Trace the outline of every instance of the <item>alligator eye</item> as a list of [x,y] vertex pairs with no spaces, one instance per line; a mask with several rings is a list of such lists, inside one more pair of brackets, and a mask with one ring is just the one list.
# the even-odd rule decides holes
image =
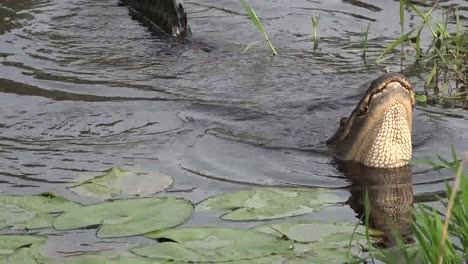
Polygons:
[[364,106],[360,112],[359,111],[358,116],[363,116],[367,114],[368,110],[368,106]]

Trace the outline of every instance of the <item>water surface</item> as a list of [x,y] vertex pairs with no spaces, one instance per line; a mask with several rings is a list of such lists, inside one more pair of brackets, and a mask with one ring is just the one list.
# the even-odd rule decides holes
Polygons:
[[[370,23],[368,60],[372,61],[400,32],[397,1],[293,1],[249,1],[261,18],[280,55],[273,58],[263,42],[242,53],[247,44],[263,39],[248,19],[238,1],[218,0],[184,1],[193,34],[192,42],[184,45],[153,35],[139,23],[131,19],[126,8],[117,6],[116,0],[0,0],[0,193],[23,195],[51,191],[83,203],[92,203],[96,201],[74,195],[65,188],[67,183],[83,174],[99,172],[114,166],[164,172],[175,177],[176,183],[169,194],[187,198],[197,202],[213,194],[259,186],[308,186],[334,189],[345,201],[352,195],[353,183],[337,165],[325,145],[325,141],[335,130],[341,117],[349,114],[370,82],[386,70],[384,65],[365,64],[361,57],[361,35]],[[463,111],[430,106],[416,106],[414,113],[414,159],[433,158],[435,153],[449,158],[451,143],[459,152],[468,149],[468,113]],[[51,255],[81,251],[118,250],[142,239],[132,238],[110,243],[95,238],[92,229],[54,236],[50,246]],[[412,186],[415,196],[443,191],[448,172],[419,172],[413,167]],[[341,204],[304,218],[356,222],[356,213],[349,205]],[[185,225],[252,226],[258,223],[224,223],[214,215],[196,215]],[[459,0],[444,1],[435,16],[440,18],[444,10],[459,6],[462,19],[468,18],[468,2]],[[319,44],[314,50],[310,18],[320,15],[318,30]],[[423,89],[423,79],[405,66],[403,72],[408,74],[417,91]],[[395,57],[387,63],[392,71],[401,71],[399,59]],[[407,21],[408,28],[419,24],[418,18],[413,14]]]

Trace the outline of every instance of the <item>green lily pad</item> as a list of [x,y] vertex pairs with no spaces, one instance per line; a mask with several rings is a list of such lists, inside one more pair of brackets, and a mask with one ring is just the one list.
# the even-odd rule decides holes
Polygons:
[[8,195],[0,196],[0,205],[15,205],[29,211],[32,211],[44,213],[54,213],[68,211],[76,209],[82,206],[81,205],[70,201],[64,198],[51,193],[45,193],[38,195],[26,196],[22,196]]
[[166,198],[144,198],[110,201],[82,207],[70,212],[65,213],[56,218],[53,226],[58,230],[67,230],[86,227],[94,225],[101,225],[96,235],[99,237],[118,237],[138,235],[157,230],[161,230],[177,226],[188,220],[193,211],[193,207],[192,203],[186,200],[172,197]]
[[49,193],[46,194],[29,196],[14,196],[8,195],[0,196],[0,228],[25,229],[32,229],[47,228],[52,226],[53,218],[49,213],[61,212],[63,211],[70,210],[81,207],[81,205],[74,203],[63,198]]
[[0,255],[0,264],[10,264],[14,263],[29,264],[42,264],[42,256],[37,256],[35,252],[34,254],[33,251],[35,251],[29,248],[20,248],[13,254],[4,256]]
[[343,242],[348,243],[355,229],[357,234],[364,231],[360,225],[357,230],[355,224],[346,224],[342,223],[338,224],[334,223],[325,223],[320,221],[308,220],[300,220],[302,221],[289,222],[285,222],[277,224],[272,224],[260,226],[256,230],[281,237],[286,237],[297,242],[306,243],[322,241],[333,242]]
[[209,198],[201,202],[196,209],[205,210],[229,210],[229,212],[223,215],[222,219],[235,221],[275,219],[306,214],[320,210],[322,207],[342,201],[339,197],[327,190],[318,188],[312,189],[290,188],[257,188],[249,190],[217,195]]
[[[294,254],[286,255],[280,255],[260,258],[252,260],[246,260],[236,261],[235,264],[252,264],[250,263],[259,264],[306,264],[327,264],[356,263],[349,261],[344,252],[339,252],[335,251],[327,253],[323,257],[321,252],[315,253],[315,252],[309,255]],[[332,255],[336,253],[338,255]]]
[[53,220],[53,216],[46,214],[32,211],[28,211],[20,207],[13,205],[0,205],[0,228],[23,229],[33,229],[48,228],[52,226]]
[[[88,254],[84,255],[80,255],[68,257],[63,258],[47,259],[44,264],[62,264],[64,263],[69,264],[160,264],[167,263],[153,259],[141,257],[129,257],[110,255],[97,255]],[[171,262],[171,264],[176,264],[178,263]]]
[[105,199],[114,198],[121,195],[145,197],[164,190],[170,187],[174,181],[173,177],[168,176],[159,172],[149,174],[132,172],[119,168],[111,168],[103,174],[69,187],[71,191],[81,195]]
[[142,246],[131,249],[132,252],[139,255],[155,258],[191,262],[223,262],[250,259],[250,260],[275,254],[292,251],[292,242],[267,234],[253,230],[225,229],[204,227],[206,228],[194,228],[174,229],[146,234],[148,237],[166,241],[152,246]]
[[39,247],[45,242],[47,238],[42,236],[18,235],[0,235],[0,264],[9,264],[13,263],[30,264],[36,264],[38,260],[42,257],[39,253]]
[[43,236],[23,235],[0,235],[0,256],[5,255],[13,254],[17,249],[26,247],[35,244],[43,244],[46,240],[47,238]]
[[[356,241],[364,242],[366,237],[362,234],[365,232],[364,227],[360,226],[356,227],[355,225],[342,223],[338,224],[332,223],[325,223],[320,221],[306,220],[291,222],[286,222],[275,224],[271,224],[258,227],[256,230],[291,240],[297,241],[294,244],[294,253],[292,257],[291,254],[282,257],[288,259],[287,263],[301,264],[302,263],[344,263],[349,260],[346,255],[346,251],[349,246],[353,247],[357,247]],[[353,241],[350,246],[350,240],[353,235]]]

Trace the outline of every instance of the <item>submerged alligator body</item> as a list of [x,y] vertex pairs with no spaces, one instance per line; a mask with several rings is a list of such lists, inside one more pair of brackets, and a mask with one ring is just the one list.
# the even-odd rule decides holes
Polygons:
[[177,4],[175,0],[119,0],[119,5],[123,5],[128,7],[132,17],[147,25],[154,32],[160,34],[166,34],[177,39],[184,40],[191,36],[191,31],[187,21],[187,15],[182,5],[181,4]]
[[340,159],[354,161],[369,167],[386,168],[395,168],[407,165],[412,153],[412,143],[411,139],[412,125],[412,108],[414,104],[414,94],[410,83],[403,75],[393,73],[383,75],[372,82],[366,92],[364,96],[351,114],[349,118],[343,118],[340,123],[339,127],[335,133],[326,143],[335,149],[336,156]]
[[[366,93],[352,113],[349,118],[343,118],[337,131],[326,143],[334,148],[337,158],[357,162],[369,167],[386,168],[393,168],[405,166],[411,157],[412,151],[411,133],[412,129],[412,107],[414,103],[414,94],[408,80],[403,75],[391,73],[383,75],[372,82]],[[183,40],[191,36],[191,31],[187,21],[187,16],[181,4],[176,4],[175,0],[120,0],[120,4],[128,6],[132,16],[146,24],[154,31],[164,33],[173,37]]]

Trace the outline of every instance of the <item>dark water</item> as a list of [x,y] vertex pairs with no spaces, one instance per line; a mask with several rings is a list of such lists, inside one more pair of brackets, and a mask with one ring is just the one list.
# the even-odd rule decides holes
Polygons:
[[[280,55],[273,58],[263,42],[242,53],[249,43],[263,39],[247,18],[239,2],[223,0],[184,1],[194,37],[191,44],[181,45],[153,35],[137,22],[130,19],[126,8],[117,6],[116,0],[0,0],[0,193],[29,194],[51,191],[84,203],[96,202],[71,194],[65,187],[67,182],[85,173],[96,172],[115,166],[153,171],[159,170],[177,178],[171,194],[197,202],[215,193],[244,189],[256,185],[301,185],[336,189],[345,202],[350,197],[352,181],[337,167],[324,143],[337,127],[340,117],[349,115],[370,81],[385,71],[385,66],[366,65],[361,58],[361,34],[370,23],[368,57],[372,62],[400,31],[397,1],[293,1],[249,1],[263,20],[265,26]],[[414,159],[432,158],[436,153],[448,158],[452,142],[459,152],[468,149],[468,112],[429,106],[416,106],[414,113]],[[109,243],[94,238],[94,230],[69,233],[52,239],[50,250],[52,255],[75,251],[126,248],[129,241],[137,242],[138,238]],[[412,188],[416,196],[443,191],[446,172],[417,173],[418,169],[413,167]],[[304,218],[356,222],[355,213],[349,205],[339,205]],[[232,223],[223,223],[214,216],[196,214],[187,225],[238,226]],[[468,18],[468,2],[456,0],[442,2],[435,16],[440,18],[443,10],[459,6],[462,19]],[[318,28],[319,46],[313,50],[311,15],[321,15]],[[410,77],[417,91],[423,89],[423,79],[408,68],[402,68]],[[400,71],[399,58],[388,61],[389,70]],[[407,17],[407,27],[418,25],[417,15]],[[419,7],[428,8],[422,2]]]

